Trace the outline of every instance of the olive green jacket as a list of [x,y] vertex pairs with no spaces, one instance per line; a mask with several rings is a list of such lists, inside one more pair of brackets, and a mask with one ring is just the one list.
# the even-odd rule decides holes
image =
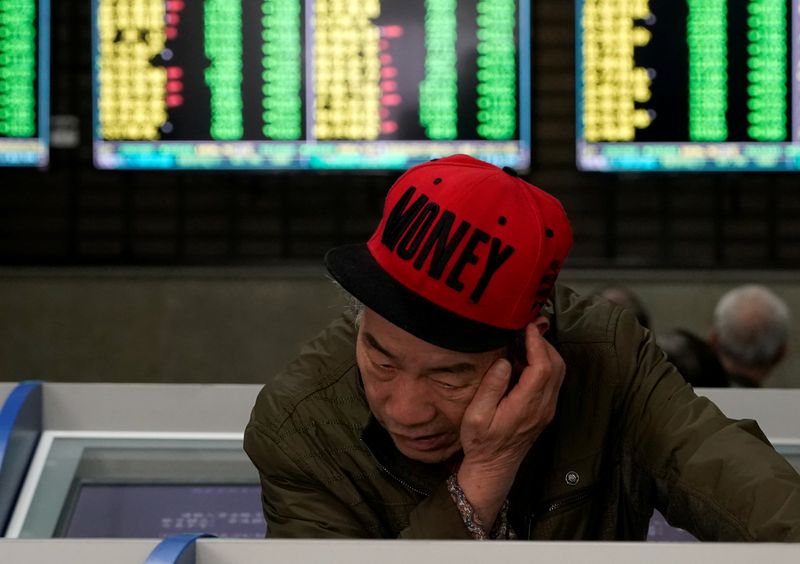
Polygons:
[[[800,540],[800,476],[770,445],[754,421],[728,420],[709,400],[696,396],[629,312],[598,299],[583,299],[562,286],[553,300],[549,338],[565,360],[567,368],[554,419],[527,454],[509,496],[509,519],[520,539],[645,539],[653,509],[658,508],[672,525],[686,529],[702,540]],[[387,433],[370,417],[354,355],[355,330],[351,319],[343,316],[319,335],[285,371],[261,390],[245,432],[245,449],[261,475],[264,508],[269,537],[470,538],[446,488],[447,467],[414,462],[397,451]]]

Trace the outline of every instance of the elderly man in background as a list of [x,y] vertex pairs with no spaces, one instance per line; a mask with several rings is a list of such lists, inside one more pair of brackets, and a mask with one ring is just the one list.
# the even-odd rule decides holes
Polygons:
[[760,387],[770,375],[775,367],[784,357],[786,353],[790,322],[790,315],[788,307],[784,301],[765,286],[749,284],[737,287],[724,294],[717,304],[714,314],[714,323],[709,340],[728,376],[731,387]]

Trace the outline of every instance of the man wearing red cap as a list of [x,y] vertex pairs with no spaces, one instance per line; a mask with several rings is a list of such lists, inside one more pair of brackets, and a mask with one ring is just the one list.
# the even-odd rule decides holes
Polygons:
[[800,540],[800,476],[773,450],[755,423],[728,420],[707,400],[696,396],[629,312],[600,299],[583,299],[554,283],[572,243],[572,231],[560,202],[513,173],[461,154],[416,166],[401,176],[389,191],[380,224],[367,244],[333,248],[325,258],[331,275],[358,303],[357,313],[339,319],[315,339],[289,367],[261,391],[245,433],[245,449],[261,475],[264,509],[270,537],[614,539],[644,539],[655,507],[674,525],[687,529],[703,540]]

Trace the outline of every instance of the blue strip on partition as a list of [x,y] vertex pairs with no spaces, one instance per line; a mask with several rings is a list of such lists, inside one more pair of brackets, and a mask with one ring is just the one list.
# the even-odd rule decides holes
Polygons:
[[4,533],[14,504],[42,429],[42,387],[39,381],[27,381],[19,384],[13,389],[0,409],[0,533]]
[[207,533],[183,533],[170,536],[166,538],[157,545],[150,554],[144,564],[194,564],[195,560],[195,541],[200,538],[214,537],[215,536]]

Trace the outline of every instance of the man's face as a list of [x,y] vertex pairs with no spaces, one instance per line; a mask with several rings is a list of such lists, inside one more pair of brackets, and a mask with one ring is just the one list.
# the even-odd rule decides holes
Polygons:
[[493,362],[504,355],[505,348],[483,353],[461,353],[438,347],[417,338],[399,328],[369,309],[365,309],[358,333],[356,355],[370,409],[380,423],[390,434],[396,446],[406,457],[423,462],[433,463],[445,461],[461,449],[460,430],[462,418],[484,375]]

